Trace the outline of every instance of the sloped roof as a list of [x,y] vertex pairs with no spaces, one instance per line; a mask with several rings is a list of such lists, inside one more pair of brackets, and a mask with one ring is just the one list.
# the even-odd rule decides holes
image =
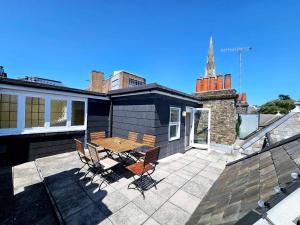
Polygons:
[[73,88],[62,86],[57,86],[46,84],[34,82],[27,81],[9,78],[0,78],[0,84],[14,85],[19,86],[34,88],[38,88],[50,90],[61,91],[69,92],[73,93],[89,95],[93,96],[97,96],[106,97],[106,94],[104,93],[95,92],[91,91]]
[[275,186],[284,185],[292,181],[291,172],[300,172],[300,134],[278,143],[265,149],[261,152],[255,153],[247,157],[228,164],[220,176],[203,199],[187,223],[189,225],[207,225],[220,224],[227,225],[236,223],[242,218],[251,212],[251,210],[256,209],[258,200],[261,199],[268,201],[276,196],[274,189]]
[[122,95],[129,95],[133,93],[139,93],[147,91],[151,92],[152,91],[159,91],[170,94],[183,97],[194,101],[201,101],[196,96],[179,91],[165,86],[160,85],[156,83],[149,83],[151,84],[147,84],[134,87],[125,88],[114,90],[109,91],[108,94],[109,96]]

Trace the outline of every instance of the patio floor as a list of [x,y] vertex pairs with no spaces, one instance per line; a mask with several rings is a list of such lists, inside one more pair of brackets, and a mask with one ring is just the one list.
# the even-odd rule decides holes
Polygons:
[[57,208],[62,220],[68,225],[83,224],[91,225],[100,224],[112,224],[116,225],[127,224],[140,224],[153,225],[157,224],[166,225],[180,225],[185,223],[193,212],[213,183],[218,177],[222,171],[226,163],[235,159],[233,156],[215,152],[192,149],[184,154],[177,154],[160,160],[153,177],[158,182],[157,189],[153,187],[145,192],[145,200],[138,190],[127,189],[127,186],[132,180],[130,173],[125,171],[116,171],[120,176],[118,180],[108,185],[103,185],[99,191],[98,184],[99,180],[95,178],[92,183],[89,176],[84,178],[85,173],[84,168],[79,175],[75,174],[82,165],[76,152],[71,152],[43,158],[36,160],[36,165]]

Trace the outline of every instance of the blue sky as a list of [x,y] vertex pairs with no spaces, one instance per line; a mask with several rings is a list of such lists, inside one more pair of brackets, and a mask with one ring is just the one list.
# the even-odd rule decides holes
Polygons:
[[270,99],[276,98],[278,94],[287,94],[296,99],[300,99],[300,32],[299,28],[300,16],[300,1],[292,0],[265,1],[261,0],[246,1],[236,0],[160,1],[133,0],[107,1],[96,0],[78,1],[60,1],[56,0],[46,1],[1,1],[0,26],[0,65],[4,66],[10,78],[28,75],[38,75],[47,78],[61,80],[67,86],[85,88],[88,84],[90,70],[101,70],[108,76],[115,70],[126,70],[144,76],[148,83],[154,82],[189,93],[195,91],[195,81],[199,75],[204,73],[210,32],[213,32],[216,65],[218,73],[231,73],[233,77],[233,87],[238,88],[238,55],[233,53],[221,53],[220,48],[247,46],[253,47],[253,51],[244,55],[244,65],[243,91],[248,92],[248,101],[252,104],[260,104]]

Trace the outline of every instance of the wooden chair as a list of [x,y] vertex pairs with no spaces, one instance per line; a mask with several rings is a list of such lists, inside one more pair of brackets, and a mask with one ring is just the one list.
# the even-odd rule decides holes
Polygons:
[[156,137],[156,136],[145,134],[144,133],[143,139],[143,143],[147,146],[151,147],[155,147]]
[[[159,159],[160,147],[156,147],[151,149],[145,153],[145,156],[143,161],[139,161],[133,164],[126,167],[126,168],[134,174],[133,177],[134,180],[128,186],[128,190],[130,187],[130,185],[134,184],[136,189],[138,189],[142,194],[144,197],[144,190],[149,187],[149,184],[144,182],[145,180],[145,175],[151,180],[155,187],[156,189],[156,183],[150,175],[154,173],[158,159]],[[139,176],[139,178],[135,180],[135,175]]]
[[118,165],[120,163],[108,157],[108,155],[101,158],[100,156],[99,158],[98,150],[97,146],[93,145],[88,143],[87,145],[90,153],[90,156],[92,164],[92,169],[94,174],[92,178],[92,182],[96,175],[100,175],[102,179],[102,181],[99,185],[99,189],[105,180],[106,182],[105,176],[107,176],[111,174],[113,174],[113,172],[112,168]]
[[90,137],[92,144],[93,142],[94,141],[99,139],[103,139],[106,138],[106,134],[105,131],[99,131],[101,132],[96,132],[90,133]]
[[[154,148],[155,147],[156,137],[156,136],[145,134],[144,133],[143,139],[143,143],[148,147]],[[145,152],[141,151],[136,151],[132,153],[132,156],[137,160],[139,160],[145,157]]]
[[91,166],[91,159],[90,157],[85,151],[83,143],[79,140],[78,139],[74,139],[76,148],[76,150],[81,161],[84,165],[81,167],[77,173],[78,173],[83,169],[85,165]]
[[136,142],[137,142],[138,134],[138,133],[130,131],[129,130],[128,136],[128,140],[130,140]]

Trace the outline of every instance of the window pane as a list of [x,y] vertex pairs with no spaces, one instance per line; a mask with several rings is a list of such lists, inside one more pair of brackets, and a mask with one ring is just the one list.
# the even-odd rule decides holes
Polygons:
[[81,101],[72,101],[72,118],[71,125],[73,126],[80,125],[84,125],[84,116],[85,112],[84,111],[85,107],[85,103]]
[[179,109],[177,109],[171,108],[170,116],[171,118],[170,117],[170,122],[179,122]]
[[0,94],[0,128],[17,128],[17,95]]
[[39,127],[43,127],[44,125],[44,119],[45,103],[44,98],[34,97],[26,97],[25,117],[25,126],[26,128]]
[[65,100],[58,100],[52,99],[51,102],[51,117],[50,126],[66,126],[67,120],[67,101]]
[[177,137],[178,129],[178,125],[170,125],[170,138],[174,138]]

